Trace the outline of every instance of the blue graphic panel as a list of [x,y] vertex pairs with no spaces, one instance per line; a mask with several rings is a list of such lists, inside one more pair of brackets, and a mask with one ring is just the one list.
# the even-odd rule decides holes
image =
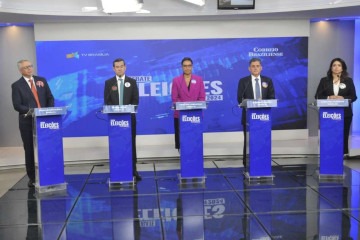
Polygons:
[[263,61],[263,75],[273,78],[278,106],[273,112],[273,129],[306,129],[307,91],[308,37],[284,37],[282,38],[209,39],[163,40],[128,40],[74,41],[40,41],[36,43],[38,70],[39,75],[46,77],[56,99],[56,106],[69,106],[68,112],[64,119],[64,130],[64,137],[92,136],[102,136],[107,134],[106,118],[100,112],[103,102],[104,81],[114,76],[112,61],[116,58],[120,57],[125,59],[127,64],[127,75],[136,78],[139,87],[140,97],[137,119],[137,134],[168,134],[173,133],[173,113],[171,109],[171,82],[174,77],[182,74],[181,65],[181,59],[186,56],[191,57],[194,62],[193,73],[203,77],[207,96],[208,108],[204,113],[204,132],[226,132],[243,130],[240,123],[241,111],[237,105],[237,86],[240,78],[249,75],[248,64],[249,58],[258,57]]

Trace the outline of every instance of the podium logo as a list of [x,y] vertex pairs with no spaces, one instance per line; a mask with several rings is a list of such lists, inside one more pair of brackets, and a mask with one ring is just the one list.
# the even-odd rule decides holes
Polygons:
[[40,122],[40,128],[43,129],[59,129],[59,123],[57,122],[49,122],[51,123],[44,122]]
[[191,116],[183,115],[182,117],[182,121],[185,122],[198,123],[202,122],[201,121],[200,117],[196,116]]
[[129,126],[129,121],[123,121],[125,120],[117,121],[115,119],[111,119],[110,124],[110,126],[114,127],[116,126],[124,128],[128,128]]
[[269,114],[260,114],[252,113],[251,118],[253,120],[268,121],[270,120],[270,118]]
[[322,115],[323,119],[341,120],[341,118],[342,120],[341,115],[340,113],[333,113],[323,112],[323,117]]

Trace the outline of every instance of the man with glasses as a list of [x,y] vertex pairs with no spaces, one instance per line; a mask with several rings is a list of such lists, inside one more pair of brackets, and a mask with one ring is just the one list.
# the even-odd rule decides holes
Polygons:
[[[174,78],[172,82],[171,94],[173,105],[177,102],[196,101],[205,101],[205,90],[203,81],[201,77],[193,74],[192,75],[193,63],[192,58],[184,57],[181,62],[183,74]],[[174,119],[175,141],[175,148],[179,150],[180,148],[179,123],[179,112],[174,110]]]
[[25,159],[26,171],[29,178],[28,187],[34,187],[35,179],[35,168],[34,155],[33,136],[32,115],[30,112],[33,108],[52,107],[54,106],[54,98],[47,82],[45,78],[33,75],[33,64],[28,60],[20,60],[17,64],[18,69],[21,74],[21,78],[12,84],[12,101],[14,109],[19,113],[19,127],[25,153]]

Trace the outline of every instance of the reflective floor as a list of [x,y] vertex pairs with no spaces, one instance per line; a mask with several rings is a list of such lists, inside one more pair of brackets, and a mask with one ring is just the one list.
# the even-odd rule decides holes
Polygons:
[[192,180],[180,185],[177,175],[180,171],[178,163],[151,162],[138,165],[143,179],[133,188],[109,188],[107,181],[109,177],[108,165],[94,165],[66,166],[67,191],[48,194],[36,194],[34,189],[27,188],[27,177],[22,178],[4,195],[0,198],[0,239],[130,239],[222,239],[250,239],[257,240],[272,239],[299,240],[310,239],[330,240],[341,239],[360,239],[360,173],[345,166],[345,179],[340,181],[326,182],[319,182],[316,176],[317,164],[315,159],[307,158],[299,159],[300,164],[286,165],[291,159],[273,159],[273,168],[274,180],[270,182],[250,182],[244,179],[240,160],[228,159],[214,159],[205,161],[206,184]]

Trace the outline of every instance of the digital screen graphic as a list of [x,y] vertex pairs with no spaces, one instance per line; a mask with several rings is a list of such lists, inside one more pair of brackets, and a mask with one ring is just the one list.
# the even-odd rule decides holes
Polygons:
[[55,98],[55,106],[68,106],[68,111],[63,120],[63,137],[107,136],[108,131],[106,122],[108,117],[100,112],[103,105],[104,82],[115,75],[112,66],[113,60],[120,57],[125,59],[127,68],[126,75],[136,78],[139,89],[140,99],[137,116],[137,134],[141,135],[160,134],[173,134],[173,114],[171,98],[171,84],[174,77],[182,74],[181,63],[182,58],[189,57],[193,60],[193,74],[202,76],[205,86],[208,108],[204,112],[204,132],[224,132],[241,131],[242,127],[240,123],[241,115],[237,100],[237,86],[240,78],[250,75],[248,70],[249,60],[253,57],[261,58],[263,67],[262,75],[267,76],[273,79],[278,106],[272,110],[273,130],[292,129],[306,129],[307,101],[308,47],[308,37],[278,37],[274,38],[254,38],[155,40],[104,40],[70,41],[36,41],[38,75],[45,77],[48,81]]

